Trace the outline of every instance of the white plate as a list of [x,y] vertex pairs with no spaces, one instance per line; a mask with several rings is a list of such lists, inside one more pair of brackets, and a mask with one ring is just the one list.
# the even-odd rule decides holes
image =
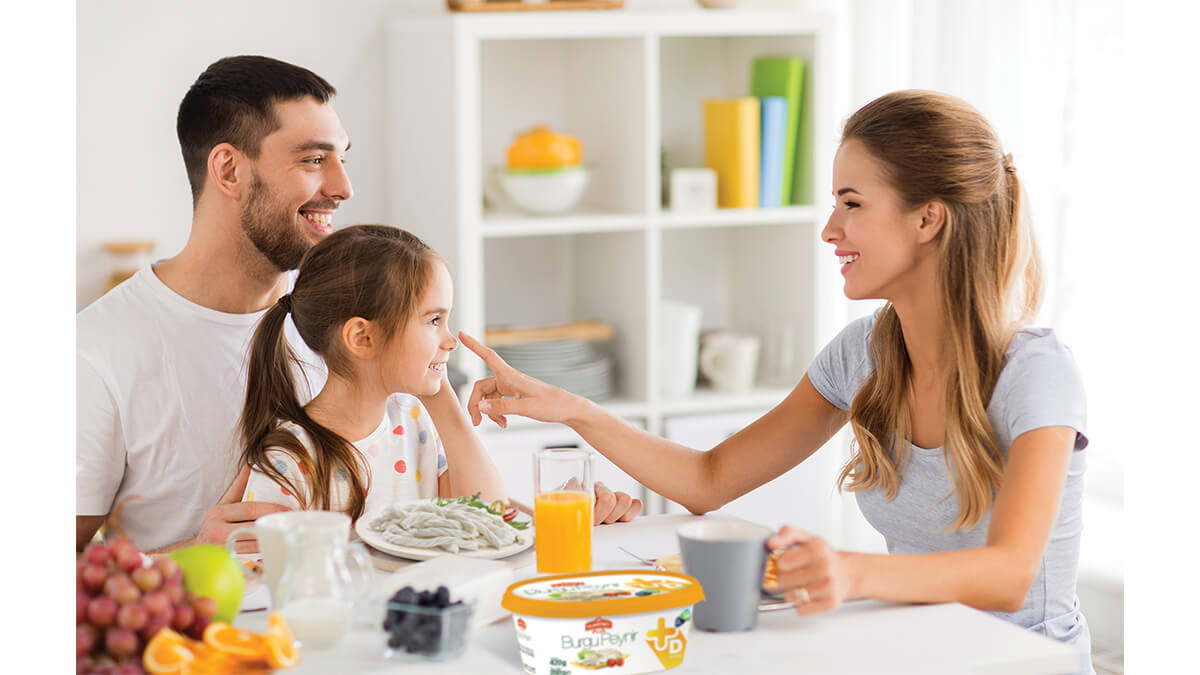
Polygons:
[[[439,547],[431,548],[406,547],[394,544],[388,541],[379,533],[370,529],[368,524],[378,516],[379,512],[362,515],[355,524],[355,529],[364,543],[373,548],[388,554],[407,559],[421,561],[451,553]],[[498,559],[512,556],[525,550],[532,546],[534,537],[534,529],[531,523],[525,530],[515,530],[519,539],[513,544],[498,549],[492,548],[483,548],[472,551],[461,551],[453,555],[482,559]]]

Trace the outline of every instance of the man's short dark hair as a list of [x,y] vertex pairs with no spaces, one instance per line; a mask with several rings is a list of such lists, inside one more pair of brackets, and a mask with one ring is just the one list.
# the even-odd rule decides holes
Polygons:
[[336,93],[336,89],[324,79],[307,69],[268,57],[244,55],[223,58],[210,65],[196,80],[182,100],[177,114],[177,132],[191,188],[194,205],[198,200],[206,178],[208,156],[214,146],[226,141],[253,159],[258,156],[263,139],[281,126],[273,107],[275,103],[312,97],[321,103],[327,103]]

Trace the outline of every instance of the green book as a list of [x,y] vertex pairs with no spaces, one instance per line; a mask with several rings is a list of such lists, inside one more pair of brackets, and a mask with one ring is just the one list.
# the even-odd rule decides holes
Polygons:
[[784,137],[783,169],[780,206],[811,203],[812,199],[811,148],[808,141],[811,130],[805,131],[800,128],[809,129],[807,109],[803,95],[805,63],[800,59],[785,57],[762,57],[754,60],[752,68],[751,95],[760,98],[778,96],[787,99],[787,121]]

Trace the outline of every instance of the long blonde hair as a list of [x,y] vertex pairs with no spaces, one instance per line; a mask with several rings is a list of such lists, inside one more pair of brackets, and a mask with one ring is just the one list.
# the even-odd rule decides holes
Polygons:
[[[953,529],[967,529],[979,523],[991,506],[1006,460],[985,412],[1004,364],[1006,349],[1016,326],[1033,318],[1040,300],[1041,272],[1031,226],[1022,213],[1021,187],[1010,155],[1005,154],[992,127],[980,113],[960,99],[936,92],[909,90],[884,95],[855,112],[845,123],[841,142],[857,139],[882,166],[883,174],[909,210],[936,200],[946,206],[946,219],[937,239],[940,299],[953,351],[946,396],[944,456],[960,506]],[[899,490],[898,472],[907,460],[911,448],[910,385],[912,370],[896,309],[888,302],[877,316],[870,341],[875,368],[850,405],[850,419],[857,447],[838,480],[848,491],[882,488],[890,501]]]

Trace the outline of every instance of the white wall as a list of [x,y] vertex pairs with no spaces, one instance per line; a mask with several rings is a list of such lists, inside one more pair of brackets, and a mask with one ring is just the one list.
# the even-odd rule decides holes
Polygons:
[[162,2],[158,0],[107,0],[103,2],[79,2],[77,8],[77,310],[101,295],[110,266],[100,247],[105,240],[134,238],[155,240],[157,257],[170,257],[185,244],[192,220],[190,194],[175,132],[175,117],[179,102],[199,73],[216,59],[233,54],[263,54],[307,67],[327,79],[339,90],[334,105],[354,144],[346,160],[356,194],[339,212],[339,223],[381,221],[385,214],[386,163],[383,151],[384,117],[381,23],[411,4],[392,0],[358,0],[337,4],[321,0]]
[[[445,12],[445,0],[207,0],[203,2],[163,2],[159,0],[109,0],[77,3],[77,137],[76,310],[81,309],[103,293],[111,264],[100,247],[107,240],[148,239],[157,242],[156,257],[171,257],[185,244],[190,227],[191,200],[174,127],[178,103],[201,71],[220,57],[237,54],[262,54],[307,67],[331,82],[339,92],[333,104],[354,144],[346,162],[356,194],[340,208],[337,223],[383,222],[386,215],[387,163],[384,154],[384,120],[382,26],[392,18],[416,12]],[[697,7],[691,0],[627,0],[628,9]],[[786,0],[744,0],[747,7],[813,4]],[[414,105],[419,105],[419,92],[413,92]]]

